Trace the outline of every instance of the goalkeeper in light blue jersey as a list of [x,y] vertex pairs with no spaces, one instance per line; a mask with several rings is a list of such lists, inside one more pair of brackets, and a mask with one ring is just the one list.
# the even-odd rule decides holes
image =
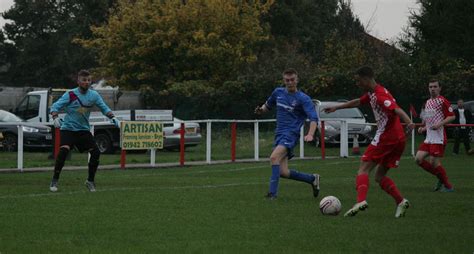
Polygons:
[[[97,106],[101,111],[105,115],[118,127],[121,125],[109,107],[104,102],[98,92],[89,89],[91,84],[91,76],[89,72],[85,70],[81,70],[78,74],[77,82],[78,87],[68,91],[59,99],[53,104],[50,111],[55,127],[60,129],[60,149],[55,161],[54,174],[50,186],[50,191],[54,192],[58,191],[58,185],[59,177],[65,162],[67,156],[71,149],[75,147],[81,152],[86,151],[90,153],[90,159],[88,164],[89,174],[85,184],[89,191],[95,192],[95,175],[99,165],[100,151],[90,131],[90,126],[89,121],[90,113],[93,107]],[[64,110],[66,114],[63,122],[58,116],[58,111]]]
[[286,87],[276,88],[268,99],[264,105],[256,107],[255,113],[260,115],[269,111],[275,108],[276,112],[277,125],[275,135],[274,147],[270,157],[272,170],[272,175],[270,179],[270,184],[269,191],[265,197],[272,199],[277,198],[278,185],[280,176],[284,178],[305,182],[311,185],[314,198],[319,195],[320,176],[317,174],[308,174],[299,172],[288,168],[288,160],[294,156],[293,149],[296,145],[300,137],[300,130],[307,118],[310,122],[310,127],[307,134],[304,138],[304,141],[309,142],[313,141],[318,122],[318,117],[313,103],[310,97],[297,89],[298,75],[294,69],[288,69],[283,72],[283,81]]

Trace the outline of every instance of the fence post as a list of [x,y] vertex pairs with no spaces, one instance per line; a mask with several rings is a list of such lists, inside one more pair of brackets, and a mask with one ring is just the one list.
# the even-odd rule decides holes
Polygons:
[[185,158],[185,153],[184,155],[185,149],[185,124],[183,123],[181,123],[180,134],[180,166],[184,166]]
[[125,169],[126,159],[126,149],[125,151],[122,147],[121,154],[120,165],[121,169]]
[[320,137],[321,151],[321,155],[323,161],[325,158],[325,122],[323,121],[321,121],[321,133]]
[[259,123],[257,119],[254,123],[254,159],[255,161],[259,161]]
[[231,161],[234,162],[235,162],[236,156],[236,133],[237,123],[235,122],[234,121],[231,125]]
[[17,125],[18,132],[17,149],[17,159],[18,169],[21,171],[19,172],[23,172],[23,155],[24,157],[23,150],[24,150],[23,147],[23,127],[20,123],[20,125]]
[[300,129],[300,142],[299,140],[300,146],[300,158],[304,158],[304,123],[303,125]]
[[156,149],[154,148],[152,148],[150,152],[150,165],[154,167],[156,164]]
[[340,157],[348,157],[348,125],[347,121],[343,120],[341,120],[340,139]]
[[208,120],[206,126],[206,162],[209,164],[211,164],[211,134],[212,122]]

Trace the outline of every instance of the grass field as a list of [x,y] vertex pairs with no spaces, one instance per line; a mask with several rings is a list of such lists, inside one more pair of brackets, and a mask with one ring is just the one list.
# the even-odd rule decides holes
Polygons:
[[355,158],[320,161],[291,161],[292,168],[307,172],[319,172],[322,176],[322,190],[319,199],[312,198],[310,185],[281,179],[279,198],[273,201],[265,200],[262,196],[267,190],[270,169],[266,163],[234,164],[163,169],[99,171],[97,178],[98,192],[89,194],[83,184],[87,171],[67,171],[62,174],[59,193],[48,193],[48,186],[51,173],[9,173],[0,175],[0,253],[156,253],[163,252],[178,253],[185,252],[206,253],[210,252],[249,253],[473,253],[474,249],[474,180],[474,157],[461,156],[446,158],[444,164],[456,189],[455,193],[438,193],[430,192],[436,179],[414,165],[411,158],[402,159],[401,167],[390,174],[401,191],[412,204],[405,218],[394,219],[395,203],[372,179],[368,197],[369,209],[352,218],[324,216],[319,213],[318,204],[321,198],[332,194],[340,198],[344,212],[355,202],[354,178],[359,161]]

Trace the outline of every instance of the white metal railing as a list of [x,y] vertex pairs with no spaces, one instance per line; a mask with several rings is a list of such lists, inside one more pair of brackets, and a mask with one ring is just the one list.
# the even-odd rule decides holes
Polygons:
[[[202,123],[206,124],[206,163],[211,164],[212,162],[212,123],[254,123],[254,161],[260,161],[259,132],[259,127],[260,123],[276,122],[276,119],[248,120],[218,119],[208,119],[206,120],[174,121],[162,121],[163,124],[178,123]],[[338,119],[332,119],[330,120],[326,119],[325,122],[335,121],[340,122],[340,157],[349,157],[349,135],[348,124],[372,125],[371,126],[377,125],[372,123],[355,123],[350,121]],[[24,144],[23,146],[24,135],[23,128],[24,124],[20,123],[15,123],[18,130],[18,141],[17,145],[18,149],[17,164],[17,168],[23,173],[24,165]],[[303,137],[304,139],[304,126],[302,126],[300,133],[299,158],[305,158]],[[156,150],[152,149],[150,153],[150,166],[156,166]],[[412,146],[411,153],[414,157],[415,150],[414,146],[415,142],[415,134],[413,129],[411,137],[412,141]],[[94,125],[103,125],[109,123],[91,123],[91,131],[94,135]],[[54,146],[54,139],[53,144]]]

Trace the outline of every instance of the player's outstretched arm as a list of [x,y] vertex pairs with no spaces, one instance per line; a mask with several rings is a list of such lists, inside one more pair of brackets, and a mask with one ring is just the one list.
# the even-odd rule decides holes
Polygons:
[[269,110],[266,105],[266,104],[261,105],[263,106],[257,106],[254,111],[255,114],[260,115],[265,113],[269,111]]
[[317,126],[317,122],[315,121],[311,121],[310,123],[310,127],[307,134],[304,138],[305,143],[306,142],[310,142],[314,140],[314,136]]
[[411,120],[404,110],[400,108],[396,108],[395,110],[394,108],[394,112],[399,116],[401,120],[407,124],[406,131],[406,133],[410,132],[415,126],[415,125]]
[[348,102],[331,107],[324,108],[324,111],[327,113],[331,113],[335,111],[340,109],[349,108],[358,107],[361,103],[359,98],[352,100]]

